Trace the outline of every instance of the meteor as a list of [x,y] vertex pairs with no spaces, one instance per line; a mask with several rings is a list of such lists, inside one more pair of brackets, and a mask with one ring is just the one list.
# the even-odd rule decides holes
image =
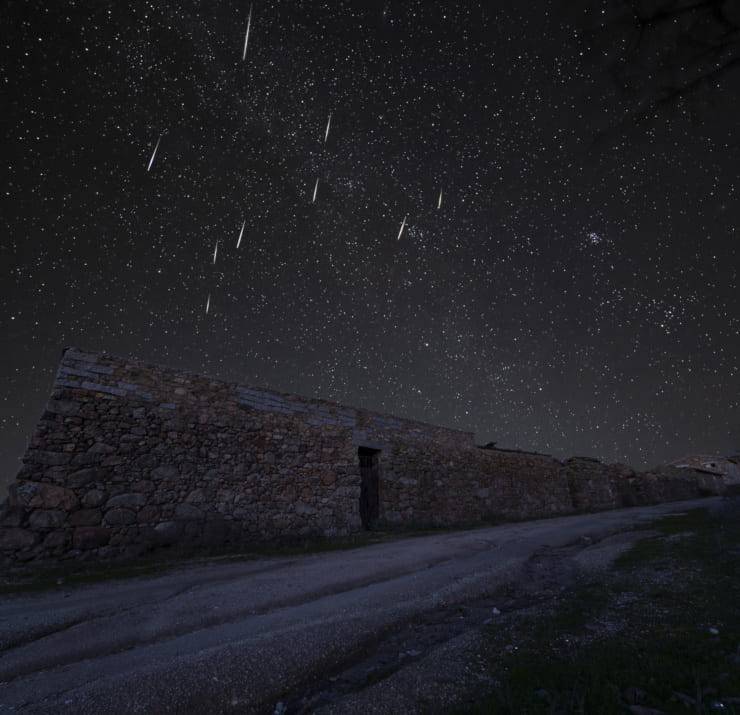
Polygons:
[[327,142],[330,130],[332,114],[330,112],[329,115],[325,133],[325,138],[324,143],[326,143]]
[[246,30],[245,37],[243,52],[243,62],[246,58],[247,50],[250,32],[251,27],[252,11],[252,6],[251,4],[248,17],[248,21]]
[[317,196],[318,187],[319,183],[319,179],[317,178],[313,194],[312,203],[315,203]]
[[405,216],[399,231],[397,240],[401,240],[400,239],[406,226],[407,218],[407,216]]
[[149,172],[150,171],[155,160],[156,155],[163,135],[160,135],[160,136],[156,144],[147,167],[147,172]]
[[238,249],[240,246],[244,232],[246,223],[246,220],[244,220],[240,231],[236,248]]

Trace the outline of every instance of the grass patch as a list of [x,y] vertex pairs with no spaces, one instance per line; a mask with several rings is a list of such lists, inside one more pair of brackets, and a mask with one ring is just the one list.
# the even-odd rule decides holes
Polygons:
[[517,715],[524,713],[555,715],[575,713],[607,715],[640,712],[639,708],[650,708],[667,714],[724,713],[740,715],[740,500],[732,499],[718,513],[700,509],[662,519],[649,526],[661,535],[643,540],[618,560],[614,572],[601,580],[582,584],[568,593],[552,611],[522,622],[506,633],[490,629],[490,671],[499,685],[492,696],[463,712]]

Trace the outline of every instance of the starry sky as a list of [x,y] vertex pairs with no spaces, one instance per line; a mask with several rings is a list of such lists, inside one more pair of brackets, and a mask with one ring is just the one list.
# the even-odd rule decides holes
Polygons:
[[740,291],[738,287],[740,4],[710,0],[549,0],[485,2],[437,0],[73,1],[6,0],[1,7],[2,209],[0,216],[0,483],[10,482],[47,398],[62,346],[104,350],[257,386],[327,399],[477,432],[477,440],[567,456],[578,453],[645,467],[694,451],[726,453],[740,446]]

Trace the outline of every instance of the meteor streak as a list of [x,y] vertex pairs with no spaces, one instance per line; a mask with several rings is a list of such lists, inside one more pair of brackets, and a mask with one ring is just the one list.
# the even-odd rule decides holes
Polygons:
[[407,218],[407,216],[405,216],[399,231],[397,240],[401,240],[400,239],[406,226]]
[[246,223],[246,220],[244,220],[240,231],[236,248],[238,249],[240,246],[244,232]]
[[208,294],[206,306],[205,311],[206,316],[209,312],[210,306],[211,296],[212,295]]
[[327,125],[326,128],[324,144],[325,143],[327,142],[330,130],[332,114],[330,112],[328,119]]
[[161,134],[156,144],[147,167],[147,172],[149,172],[150,171],[155,160],[156,155],[161,141],[162,136]]
[[319,184],[319,179],[317,178],[313,194],[312,203],[315,203],[317,197],[317,193]]
[[218,248],[218,242],[217,240],[215,247],[213,255],[213,263],[215,266],[217,256]]
[[441,209],[442,205],[442,189],[440,189],[440,190],[437,209]]
[[243,62],[246,58],[247,50],[250,32],[251,27],[252,11],[252,6],[251,4],[248,17],[248,21],[246,30],[245,37],[243,52]]

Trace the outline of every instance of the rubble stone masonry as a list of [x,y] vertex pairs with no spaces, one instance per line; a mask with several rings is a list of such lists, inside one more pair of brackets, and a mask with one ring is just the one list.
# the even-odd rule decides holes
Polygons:
[[113,356],[66,349],[63,354],[51,398],[25,454],[23,464],[0,515],[0,561],[7,564],[37,560],[129,558],[166,545],[227,546],[314,536],[331,537],[361,531],[359,447],[376,453],[380,525],[445,526],[542,517],[699,496],[722,491],[722,479],[686,469],[639,475],[628,467],[575,458],[563,463],[546,455],[476,447],[473,434],[332,403],[238,385]]

